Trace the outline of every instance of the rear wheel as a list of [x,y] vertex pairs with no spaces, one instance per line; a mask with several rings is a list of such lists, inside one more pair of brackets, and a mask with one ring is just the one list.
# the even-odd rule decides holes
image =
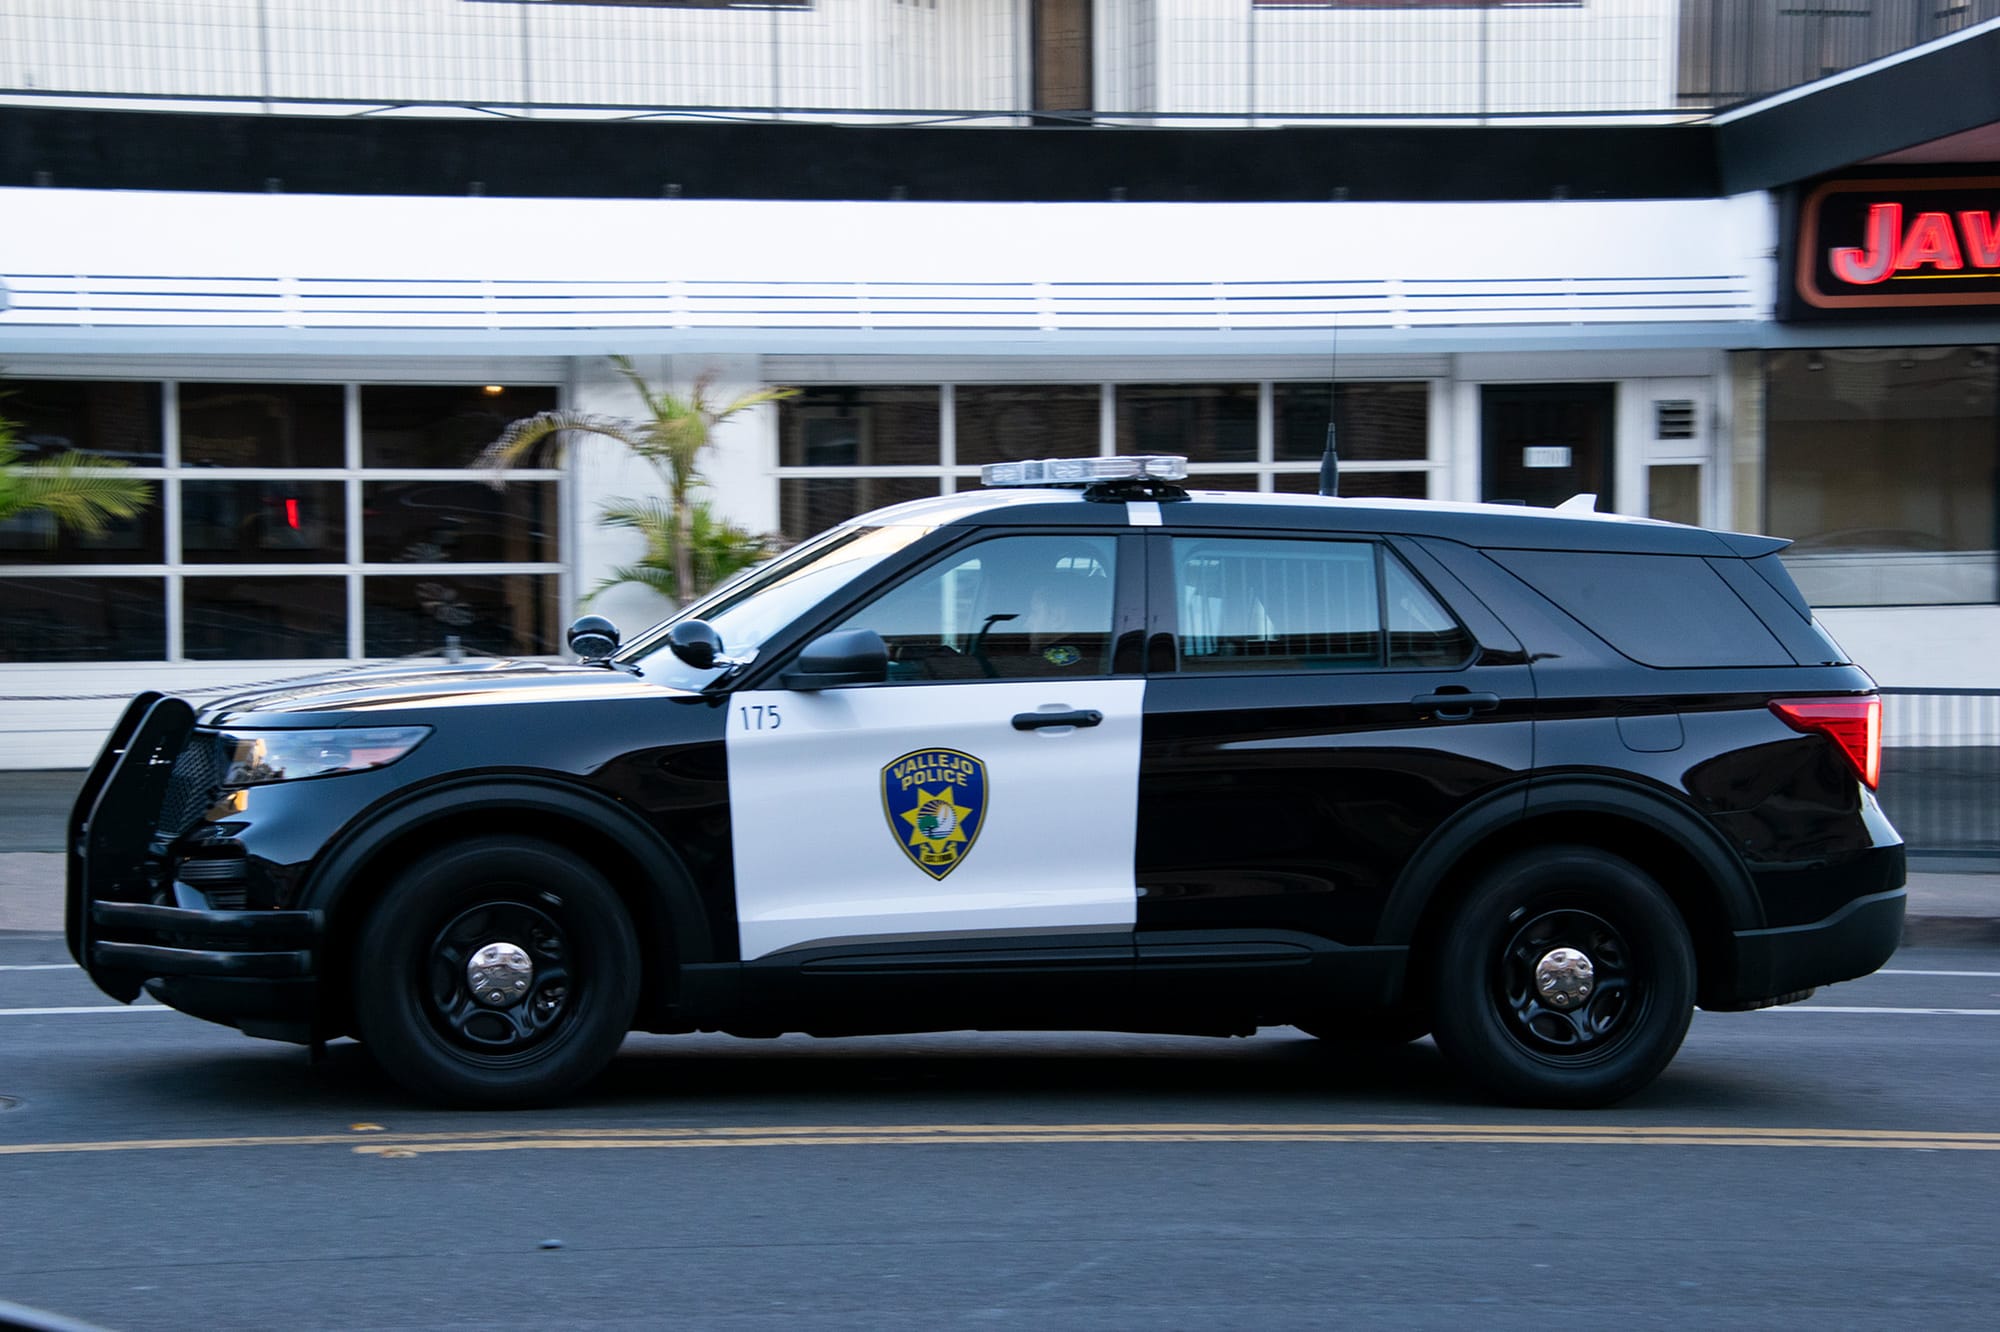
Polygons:
[[1631,863],[1594,847],[1556,846],[1522,853],[1500,863],[1482,879],[1458,910],[1437,957],[1434,1032],[1438,1045],[1462,1072],[1506,1100],[1537,1105],[1584,1107],[1613,1103],[1649,1084],[1676,1054],[1690,1022],[1696,990],[1692,943],[1677,908],[1653,879]]
[[427,1098],[480,1108],[500,1108],[554,1100],[601,1073],[629,1029],[639,990],[640,962],[628,915],[615,892],[593,867],[568,851],[534,838],[486,837],[443,848],[409,868],[371,913],[359,942],[354,986],[356,1021],[363,1041],[394,1079]]

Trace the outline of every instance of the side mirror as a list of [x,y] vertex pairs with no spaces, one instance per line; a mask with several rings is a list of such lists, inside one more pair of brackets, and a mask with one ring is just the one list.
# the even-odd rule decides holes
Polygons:
[[570,649],[586,662],[605,660],[619,647],[620,636],[615,624],[606,618],[594,615],[585,615],[574,621],[568,630],[566,638]]
[[783,675],[781,683],[790,689],[813,690],[844,685],[881,683],[887,680],[888,650],[878,632],[867,629],[852,629],[828,633],[812,641],[802,650],[793,669]]
[[697,670],[708,670],[718,665],[723,653],[723,643],[717,631],[706,622],[696,618],[675,623],[668,631],[665,642],[677,658]]

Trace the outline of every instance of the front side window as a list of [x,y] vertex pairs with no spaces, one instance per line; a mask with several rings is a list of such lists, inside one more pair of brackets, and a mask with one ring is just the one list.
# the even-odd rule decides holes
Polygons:
[[1172,539],[1180,670],[1210,672],[1359,670],[1456,666],[1468,657],[1472,639],[1444,606],[1396,558],[1371,541],[1192,537]]
[[848,618],[841,628],[869,628],[882,635],[890,654],[890,682],[1100,677],[1111,672],[1115,594],[1115,538],[1104,536],[1023,536],[991,539],[944,556]]
[[721,638],[726,656],[742,659],[753,655],[770,637],[934,529],[919,525],[897,525],[882,527],[852,526],[833,530],[720,587],[623,649],[618,658],[638,666],[647,679],[674,687],[697,689],[716,678],[723,668],[699,670],[679,660],[663,640],[667,627],[680,619],[700,619],[711,625]]

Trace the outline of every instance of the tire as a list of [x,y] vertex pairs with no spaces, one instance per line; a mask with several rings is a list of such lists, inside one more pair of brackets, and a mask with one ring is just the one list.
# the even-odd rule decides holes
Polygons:
[[[1692,1017],[1696,984],[1694,952],[1685,923],[1671,900],[1651,877],[1629,862],[1595,848],[1567,845],[1536,849],[1504,860],[1479,881],[1453,918],[1436,959],[1434,1037],[1458,1071],[1503,1100],[1528,1105],[1583,1108],[1615,1103],[1648,1085],[1677,1053]],[[1536,972],[1546,960],[1554,993],[1541,989]],[[1588,960],[1587,973],[1571,953]]]
[[[358,943],[353,988],[357,1033],[382,1067],[399,1083],[426,1099],[475,1108],[503,1108],[553,1102],[602,1072],[630,1028],[640,987],[640,957],[629,918],[612,886],[584,860],[550,843],[525,837],[489,836],[451,845],[426,856],[403,874],[371,912]],[[480,973],[488,987],[475,994],[472,982],[475,959],[488,965]]]

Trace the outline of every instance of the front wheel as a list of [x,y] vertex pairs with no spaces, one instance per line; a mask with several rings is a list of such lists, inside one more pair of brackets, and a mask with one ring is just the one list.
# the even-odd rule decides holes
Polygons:
[[1676,907],[1653,879],[1628,861],[1595,848],[1559,845],[1517,854],[1494,867],[1469,894],[1445,935],[1436,963],[1434,1034],[1438,1045],[1462,1072],[1506,1100],[1532,1105],[1586,1107],[1612,1104],[1649,1084],[1676,1054],[1691,1020],[1695,994],[1695,960],[1688,931]]
[[615,891],[591,865],[560,847],[537,839],[493,836],[448,846],[420,860],[401,876],[371,913],[357,946],[353,1001],[359,1034],[383,1068],[402,1085],[430,1099],[479,1108],[500,1108],[550,1101],[577,1088],[604,1069],[629,1029],[639,991],[640,959],[628,916]]

